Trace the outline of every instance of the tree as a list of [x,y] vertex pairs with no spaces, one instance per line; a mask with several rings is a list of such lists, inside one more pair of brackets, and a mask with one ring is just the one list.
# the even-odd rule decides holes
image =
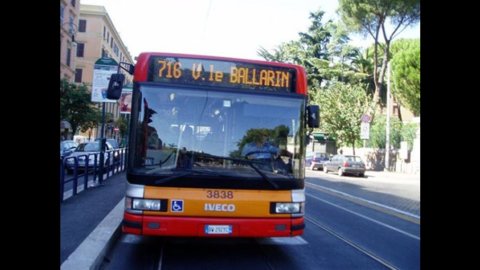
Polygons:
[[[373,121],[371,126],[369,139],[368,143],[370,147],[385,149],[386,145],[386,115],[380,115],[375,117]],[[400,143],[402,139],[401,133],[402,127],[402,122],[394,117],[390,117],[390,130],[389,135],[390,143],[393,147],[397,149],[400,147]]]
[[353,147],[353,152],[355,155],[355,142],[360,139],[360,134],[361,116],[372,108],[372,98],[366,92],[366,86],[360,84],[352,85],[339,82],[334,82],[325,89],[316,93],[314,102],[320,105],[321,129],[332,137],[336,139],[339,145],[348,145]]
[[[374,78],[375,90],[373,99],[376,104],[380,105],[380,96],[387,64],[389,60],[389,50],[392,39],[407,27],[416,23],[420,20],[420,0],[339,0],[339,12],[343,21],[348,25],[353,32],[358,32],[366,35],[370,35],[374,40],[374,69],[373,74]],[[381,33],[384,41],[383,52],[383,60],[380,71],[378,71],[379,63],[378,58],[379,37]],[[387,33],[386,28],[387,23],[393,24],[393,29],[391,33]]]
[[[407,141],[409,150],[412,150],[414,140],[416,136],[416,130],[418,129],[418,125],[414,123],[403,124],[399,119],[395,117],[390,117],[390,143],[393,148],[400,149],[400,141]],[[370,129],[370,133],[369,146],[371,147],[384,149],[386,145],[386,115],[380,115],[374,119]]]
[[409,109],[416,116],[420,116],[420,43],[418,39],[413,40],[399,40],[392,44],[392,52],[393,56],[391,64],[392,74],[392,94],[399,102],[402,105]]
[[309,89],[310,100],[315,92],[332,81],[344,81],[363,82],[369,75],[357,72],[351,65],[360,53],[359,49],[348,45],[349,38],[346,30],[343,24],[336,23],[330,20],[325,23],[322,22],[324,12],[320,10],[310,13],[310,18],[312,22],[307,32],[299,32],[299,40],[295,41],[284,42],[271,52],[262,47],[257,51],[258,55],[269,61],[287,62],[302,65],[306,70]]
[[120,117],[116,119],[115,125],[119,130],[120,135],[122,138],[125,137],[128,127],[128,123],[125,117]]
[[90,100],[91,97],[86,84],[78,85],[70,83],[63,78],[60,82],[60,119],[67,120],[71,125],[73,134],[75,134],[80,126],[86,130],[89,127],[95,127],[100,121],[101,113]]

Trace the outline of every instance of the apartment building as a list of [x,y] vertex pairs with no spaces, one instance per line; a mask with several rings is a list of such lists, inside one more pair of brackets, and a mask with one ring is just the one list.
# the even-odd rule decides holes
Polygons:
[[75,74],[75,66],[76,45],[76,36],[78,29],[78,19],[80,7],[80,3],[79,0],[60,0],[60,78],[66,78],[69,82],[73,82]]
[[[126,62],[134,64],[133,59],[122,40],[106,10],[103,6],[87,5],[82,4],[79,11],[78,30],[76,37],[76,61],[74,82],[79,83],[85,83],[91,91],[94,69],[94,65],[97,60],[102,57],[110,57],[118,62]],[[120,116],[117,102],[105,102],[106,113],[112,113],[114,121]],[[133,76],[121,70],[126,76],[125,84],[131,84]],[[106,133],[108,137],[112,137],[112,126],[106,126]],[[93,137],[99,137],[98,132],[94,131]],[[98,103],[100,109],[103,103]]]

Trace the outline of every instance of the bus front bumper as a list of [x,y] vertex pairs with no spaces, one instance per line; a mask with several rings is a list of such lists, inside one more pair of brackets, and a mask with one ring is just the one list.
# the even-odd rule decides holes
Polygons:
[[144,216],[127,213],[125,211],[121,229],[125,233],[141,235],[160,236],[199,237],[289,237],[303,234],[305,226],[303,217],[293,218],[240,218],[188,217]]

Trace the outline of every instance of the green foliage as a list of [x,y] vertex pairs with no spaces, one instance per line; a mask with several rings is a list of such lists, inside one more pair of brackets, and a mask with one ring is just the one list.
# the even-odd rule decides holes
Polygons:
[[[386,145],[386,115],[377,115],[374,119],[371,125],[370,134],[370,138],[367,144],[371,147],[384,149]],[[401,133],[402,127],[402,122],[399,121],[398,118],[390,117],[390,145],[397,149],[400,147],[400,143],[402,139]]]
[[[420,20],[420,0],[415,0],[339,0],[339,13],[343,21],[349,28],[351,32],[361,33],[365,36],[370,35],[374,41],[374,72],[373,72],[375,88],[374,101],[380,105],[380,97],[382,93],[385,72],[390,53],[390,43],[394,37],[408,26],[415,24]],[[379,39],[381,36],[386,44],[381,48],[384,56],[383,59],[380,59],[378,49],[380,44]],[[393,30],[388,34],[386,30],[386,26],[389,22],[393,25]],[[383,63],[382,68],[379,68],[381,63]]]
[[361,116],[371,109],[372,103],[371,96],[367,95],[365,90],[366,86],[360,84],[352,85],[339,82],[334,82],[325,89],[317,92],[315,96],[314,102],[320,105],[321,130],[330,134],[331,137],[336,138],[338,146],[345,145],[355,147],[355,142],[360,139],[360,132]]
[[119,131],[120,135],[122,138],[125,137],[128,127],[128,123],[125,117],[120,117],[116,119],[115,126],[119,128]]
[[402,128],[401,135],[403,141],[407,141],[408,145],[408,150],[410,150],[410,152],[413,148],[413,143],[416,136],[416,132],[419,127],[417,124],[413,123],[406,123],[408,124],[404,124]]
[[80,126],[84,131],[88,129],[88,127],[96,127],[101,119],[101,114],[94,104],[90,101],[91,97],[86,84],[78,85],[70,83],[63,78],[60,82],[60,119],[67,120],[71,124],[73,133],[74,135]]
[[309,14],[312,23],[307,32],[303,32],[299,33],[299,40],[287,42],[283,43],[271,52],[268,51],[262,47],[257,51],[258,55],[269,61],[274,61],[292,63],[302,65],[306,70],[309,89],[309,98],[312,99],[314,92],[333,81],[339,81],[356,83],[360,82],[365,83],[372,79],[370,75],[365,73],[366,68],[358,68],[361,64],[365,65],[365,61],[362,62],[355,60],[362,56],[359,48],[348,45],[349,38],[345,26],[340,23],[336,23],[330,20],[325,23],[322,22],[324,12],[320,10]]
[[[400,141],[407,141],[409,149],[410,150],[412,149],[414,140],[416,135],[416,131],[418,127],[416,123],[411,123],[403,124],[398,118],[392,117],[390,119],[390,144],[393,148],[400,149]],[[379,115],[374,119],[370,129],[370,138],[368,141],[368,147],[379,148],[384,149],[386,145],[386,115]]]
[[400,103],[411,111],[416,116],[420,115],[420,41],[416,39],[414,40],[400,40],[392,44],[392,52],[394,53],[391,66],[392,70],[392,93]]
[[[419,0],[389,0],[385,1],[371,0],[340,0],[340,12],[344,20],[340,22],[329,21],[322,22],[324,12],[320,10],[310,14],[311,24],[307,32],[301,32],[298,40],[283,43],[271,53],[262,48],[257,53],[267,60],[294,63],[304,66],[306,70],[309,90],[309,100],[321,105],[321,127],[318,131],[330,133],[331,138],[336,138],[339,145],[353,146],[362,142],[359,138],[360,116],[364,113],[368,113],[375,118],[374,102],[381,106],[385,104],[386,86],[383,82],[383,77],[386,69],[387,57],[404,57],[402,52],[408,47],[403,46],[401,42],[390,44],[392,38],[406,27],[419,21]],[[361,50],[349,45],[348,32],[359,32],[372,36],[375,40],[371,48]],[[400,139],[410,138],[403,129],[400,121],[392,120],[391,144],[395,146],[399,145]],[[382,129],[377,122],[378,135],[371,132],[371,136],[378,136],[373,140],[376,147],[385,146],[385,122]],[[400,103],[408,108],[414,108],[409,106],[397,89],[391,91]],[[412,67],[407,67],[405,73],[404,83],[411,83]],[[394,23],[394,30],[390,33],[385,32],[385,24]],[[405,95],[417,97],[419,101],[419,94],[414,96],[409,89]],[[396,72],[397,67],[392,65],[392,75]],[[380,38],[384,38],[386,42],[379,42]],[[376,98],[372,102],[371,94]]]

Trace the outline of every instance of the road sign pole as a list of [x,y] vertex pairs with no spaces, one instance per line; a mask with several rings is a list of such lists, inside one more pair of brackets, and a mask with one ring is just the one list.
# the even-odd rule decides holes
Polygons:
[[387,67],[387,100],[386,127],[386,136],[385,157],[385,170],[389,171],[389,166],[390,166],[389,162],[390,148],[390,108],[391,104],[390,91],[390,71],[391,67],[390,66],[390,62],[388,62]]
[[[104,168],[105,158],[106,140],[105,137],[105,115],[106,113],[105,102],[117,102],[114,100],[110,100],[106,98],[106,92],[108,88],[110,76],[115,73],[119,71],[118,63],[114,59],[107,57],[102,57],[95,62],[93,75],[92,90],[92,102],[102,102],[102,118],[100,140],[99,175],[98,185],[102,184],[103,180],[105,167]],[[97,186],[95,182],[94,186]]]

